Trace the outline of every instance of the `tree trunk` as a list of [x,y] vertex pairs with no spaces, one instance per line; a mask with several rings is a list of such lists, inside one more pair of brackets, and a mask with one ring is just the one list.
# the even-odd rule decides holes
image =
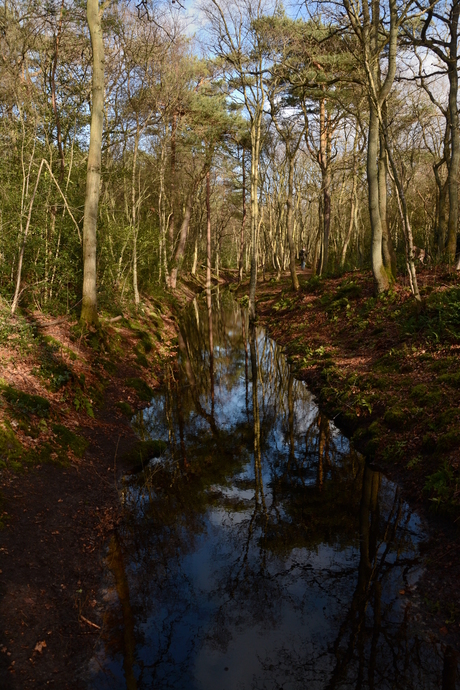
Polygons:
[[448,73],[449,83],[449,109],[451,136],[451,157],[448,174],[449,208],[448,234],[447,241],[447,253],[449,262],[455,262],[458,218],[458,176],[460,160],[460,141],[457,100],[458,96],[458,76],[457,53],[458,27],[460,7],[460,0],[455,0],[452,9],[452,18]]
[[194,250],[193,261],[192,266],[191,273],[194,277],[196,274],[198,256],[198,238],[196,238],[195,241]]
[[101,156],[103,125],[104,91],[104,48],[100,13],[98,0],[87,0],[87,19],[90,32],[93,57],[92,95],[90,135],[87,170],[83,231],[83,277],[82,306],[80,322],[87,325],[98,323],[97,308],[97,276],[96,272],[97,230],[98,207],[100,192],[101,164]]
[[262,110],[256,114],[252,124],[251,133],[251,215],[251,267],[249,297],[249,317],[251,321],[255,321],[256,315],[255,301],[257,280],[258,256],[258,236],[258,219],[259,215],[258,200],[259,162],[261,132]]
[[177,276],[184,257],[186,240],[193,206],[195,193],[195,186],[190,192],[186,202],[184,217],[180,228],[179,241],[173,260],[173,265],[170,276],[170,287],[175,290],[177,283]]
[[208,169],[206,176],[206,199],[207,221],[206,243],[207,251],[206,276],[206,291],[207,303],[208,321],[209,343],[209,357],[210,375],[211,397],[211,414],[214,418],[214,405],[215,401],[214,390],[214,374],[213,343],[212,305],[211,286],[211,262],[212,256],[211,233],[211,217],[210,194],[210,173]]
[[206,289],[210,291],[211,287],[211,261],[212,257],[211,236],[211,223],[210,200],[210,174],[209,169],[206,174],[206,199],[207,221],[206,244],[207,252],[206,275]]
[[171,133],[171,169],[170,192],[170,204],[171,210],[169,220],[169,229],[168,227],[169,236],[170,254],[172,255],[174,244],[174,239],[175,217],[174,211],[175,205],[175,193],[176,171],[176,142],[177,120],[177,115],[175,111],[172,118]]
[[62,0],[60,11],[57,34],[55,34],[55,47],[51,72],[50,76],[51,96],[51,101],[56,123],[57,139],[57,143],[60,161],[60,166],[59,181],[62,182],[65,170],[65,160],[62,139],[61,126],[59,114],[57,109],[56,94],[56,87],[55,78],[58,60],[59,48],[62,29],[64,6],[64,0]]
[[329,123],[326,114],[325,99],[321,99],[320,106],[320,163],[322,178],[323,208],[323,225],[322,250],[320,268],[320,274],[327,271],[331,212],[331,198],[330,191],[331,179],[329,162],[330,158],[331,135]]
[[341,269],[343,270],[345,265],[346,255],[352,232],[354,226],[355,216],[356,194],[356,187],[357,175],[355,169],[355,165],[353,165],[353,173],[352,188],[351,197],[350,216],[348,229],[343,246],[342,250],[341,263]]
[[18,262],[17,274],[15,291],[11,308],[11,313],[13,316],[18,306],[22,290],[20,289],[22,276],[22,268],[26,242],[29,231],[31,218],[34,202],[40,179],[43,166],[45,162],[43,159],[40,165],[30,203],[26,225],[24,230],[23,239],[19,255]]
[[443,182],[439,173],[439,169],[445,161],[443,160],[433,165],[433,169],[437,186],[436,228],[436,234],[437,252],[438,258],[442,258],[446,249],[447,237],[447,231],[448,225],[446,215],[446,204],[448,192],[448,188],[447,179]]
[[374,278],[375,290],[377,294],[384,292],[389,289],[389,280],[383,263],[382,250],[382,226],[379,205],[378,154],[379,142],[379,119],[376,105],[371,97],[370,102],[370,109],[368,139],[367,164],[367,172],[369,203],[369,207],[372,235],[371,253],[372,269]]
[[242,155],[242,219],[240,235],[240,244],[239,267],[239,282],[241,283],[243,277],[244,259],[244,244],[245,238],[244,234],[247,215],[246,198],[246,182],[245,159],[245,150],[243,146]]
[[391,237],[388,225],[387,216],[387,159],[384,138],[382,133],[380,136],[380,154],[378,166],[379,182],[379,206],[382,229],[382,247],[383,263],[389,277],[392,281],[396,279],[397,270],[396,265],[396,256]]
[[131,195],[132,211],[131,218],[133,234],[133,284],[134,300],[136,309],[140,301],[138,286],[138,263],[137,250],[138,228],[136,193],[136,171],[138,151],[140,136],[139,122],[137,122],[137,126],[133,154],[131,189]]
[[288,192],[286,206],[287,212],[286,216],[287,236],[289,245],[290,257],[290,270],[293,289],[297,291],[299,288],[299,283],[296,271],[295,259],[296,259],[295,247],[292,230],[293,214],[293,183],[294,163],[295,157],[291,156],[289,161],[288,182]]
[[399,177],[395,162],[392,155],[387,136],[386,130],[384,128],[385,144],[392,172],[397,194],[397,199],[401,217],[405,239],[406,257],[407,268],[412,292],[415,298],[419,303],[421,300],[417,280],[414,258],[414,248],[412,231],[407,206],[403,185]]

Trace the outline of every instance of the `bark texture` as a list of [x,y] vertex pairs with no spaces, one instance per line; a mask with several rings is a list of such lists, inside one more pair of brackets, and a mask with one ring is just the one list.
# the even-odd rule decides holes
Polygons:
[[83,229],[83,276],[82,307],[80,321],[87,325],[98,323],[97,306],[97,265],[96,261],[97,245],[97,222],[100,191],[102,135],[103,130],[104,84],[104,49],[100,10],[98,0],[87,0],[87,19],[90,32],[93,57],[92,92],[90,139],[88,158]]

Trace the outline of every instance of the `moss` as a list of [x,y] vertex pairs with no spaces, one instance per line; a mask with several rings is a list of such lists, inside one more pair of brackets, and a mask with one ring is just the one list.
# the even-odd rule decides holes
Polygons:
[[22,430],[24,434],[32,438],[38,438],[40,431],[36,426],[32,424],[26,419],[19,420],[18,428]]
[[438,405],[442,398],[442,391],[438,390],[434,390],[429,392],[424,396],[423,401],[423,406],[428,407],[432,407]]
[[164,441],[158,440],[150,440],[144,441],[138,440],[130,451],[121,456],[120,461],[123,467],[134,473],[142,470],[149,461],[162,455],[166,449],[167,445]]
[[386,411],[384,415],[384,420],[388,427],[395,429],[402,429],[407,422],[408,416],[408,412],[400,407],[401,406],[396,405]]
[[439,376],[438,379],[439,382],[445,383],[450,386],[457,388],[460,384],[460,373],[446,373]]
[[41,418],[48,417],[50,409],[50,405],[49,401],[42,397],[37,395],[32,395],[23,392],[9,385],[3,385],[1,388],[2,395],[14,410],[24,415],[28,415],[33,414]]
[[316,275],[316,276],[311,277],[308,281],[305,282],[304,286],[306,290],[310,292],[314,292],[320,288],[321,286],[322,288],[322,282],[321,277]]
[[88,446],[88,442],[82,437],[78,435],[63,425],[59,424],[53,424],[52,429],[57,441],[62,448],[72,450],[77,457],[83,457],[84,453]]
[[423,451],[428,454],[433,453],[436,449],[436,438],[433,433],[428,433],[423,436],[421,447]]
[[111,375],[115,375],[117,371],[117,366],[114,362],[109,359],[101,359],[100,362],[105,371]]
[[449,431],[438,438],[437,446],[437,450],[441,452],[446,452],[454,449],[460,447],[460,431]]
[[17,462],[25,457],[26,451],[16,437],[11,427],[7,423],[3,426],[0,426],[0,460],[4,467],[11,464],[11,462]]
[[[137,337],[141,342],[144,352],[147,353],[151,351],[153,346],[150,334],[146,331],[138,327],[132,329]],[[152,317],[153,322],[160,331],[163,327],[162,320],[157,317]]]
[[460,413],[460,410],[457,408],[449,408],[443,412],[440,416],[438,422],[440,427],[444,427],[449,425],[453,420],[457,418]]
[[411,392],[411,397],[415,399],[420,406],[424,407],[428,407],[437,405],[440,401],[442,397],[442,392],[439,388],[430,389],[427,385],[423,384],[419,384],[414,387]]
[[150,401],[153,395],[153,392],[149,385],[146,382],[139,378],[126,378],[126,384],[135,390],[141,400],[146,401]]
[[372,437],[376,437],[382,435],[380,434],[385,433],[385,432],[379,421],[376,420],[370,424],[368,428],[368,432]]
[[396,349],[392,349],[375,362],[374,369],[383,372],[396,372],[400,373],[404,369],[401,367],[405,367],[404,371],[411,371],[412,369],[411,365],[406,362],[407,351],[404,348],[400,350]]
[[338,290],[336,294],[336,299],[345,297],[349,299],[354,299],[360,297],[362,293],[362,286],[352,280],[347,280],[342,283]]
[[420,384],[413,387],[411,394],[412,397],[417,398],[423,397],[428,391],[428,387],[424,384]]
[[116,407],[125,415],[128,417],[132,417],[134,413],[129,403],[122,401],[116,403]]
[[146,357],[143,353],[137,351],[136,356],[136,362],[141,366],[144,368],[148,368],[149,367],[149,363]]
[[431,370],[435,372],[445,372],[452,368],[456,369],[458,365],[458,358],[451,356],[447,356],[440,359],[436,360],[429,365]]

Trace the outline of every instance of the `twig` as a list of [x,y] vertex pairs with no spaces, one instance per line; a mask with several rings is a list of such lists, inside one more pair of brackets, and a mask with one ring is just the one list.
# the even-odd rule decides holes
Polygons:
[[99,630],[102,628],[100,626],[92,622],[85,617],[81,614],[80,615],[80,619],[92,627]]
[[117,456],[120,438],[120,436],[118,436],[118,437],[114,458],[114,475],[115,487],[118,492],[117,479]]

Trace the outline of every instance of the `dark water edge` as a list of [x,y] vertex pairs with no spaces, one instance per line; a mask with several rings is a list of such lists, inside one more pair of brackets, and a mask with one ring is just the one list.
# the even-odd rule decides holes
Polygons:
[[369,466],[318,407],[304,383],[295,379],[281,350],[262,328],[250,328],[246,312],[227,294],[215,294],[211,304],[196,299],[181,319],[177,366],[165,372],[165,387],[133,422],[140,437],[167,440],[167,451],[136,474],[125,474],[119,485],[125,519],[109,547],[104,595],[106,604],[101,642],[90,667],[89,687],[98,690],[196,690],[391,689],[455,689],[456,658],[431,638],[423,622],[423,606],[416,589],[423,567],[418,548],[426,536],[426,526],[402,499],[398,487]]

